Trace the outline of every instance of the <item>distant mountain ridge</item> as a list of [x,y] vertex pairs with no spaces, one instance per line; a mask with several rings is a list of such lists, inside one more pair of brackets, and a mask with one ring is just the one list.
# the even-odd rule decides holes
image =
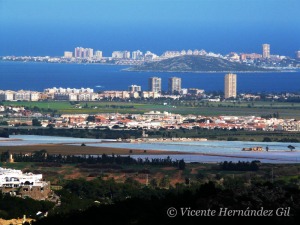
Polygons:
[[250,66],[240,63],[236,62],[232,62],[228,60],[220,58],[215,57],[201,56],[188,55],[184,56],[180,56],[159,61],[150,62],[146,62],[140,65],[129,68],[126,70],[133,71],[157,71],[168,72],[166,71],[173,72],[242,72],[271,71],[275,70],[262,68],[254,66]]

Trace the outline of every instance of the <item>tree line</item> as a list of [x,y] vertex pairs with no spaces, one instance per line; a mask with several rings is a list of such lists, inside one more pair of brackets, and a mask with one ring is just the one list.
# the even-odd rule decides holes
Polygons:
[[9,138],[9,132],[7,130],[1,129],[0,130],[0,137]]
[[[13,154],[14,162],[37,162],[54,163],[71,164],[77,163],[98,164],[106,164],[129,165],[140,165],[163,166],[169,166],[176,167],[181,170],[185,170],[185,162],[183,159],[179,160],[172,160],[171,157],[163,158],[151,158],[153,159],[145,158],[146,159],[139,158],[135,159],[129,156],[124,156],[112,154],[111,156],[104,154],[95,156],[89,155],[82,155],[78,156],[74,155],[68,155],[64,156],[60,154],[48,154],[46,150],[39,150],[41,151],[36,151],[31,154]],[[9,156],[9,151],[1,153],[0,158],[2,162],[8,160]]]
[[229,162],[225,161],[221,163],[220,164],[220,168],[221,170],[232,171],[255,171],[259,170],[259,161],[245,162],[237,161],[239,162],[235,163],[231,161]]

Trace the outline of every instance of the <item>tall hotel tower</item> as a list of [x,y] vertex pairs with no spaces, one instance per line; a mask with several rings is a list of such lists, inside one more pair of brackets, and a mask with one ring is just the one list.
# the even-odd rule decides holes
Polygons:
[[296,58],[299,59],[300,59],[300,50],[296,52]]
[[225,79],[224,92],[225,98],[229,98],[232,97],[236,98],[237,94],[236,95],[237,91],[236,92],[237,88],[237,76],[236,74],[232,74],[230,73],[225,75]]
[[148,83],[149,91],[156,92],[161,92],[161,78],[157,77],[150,77]]
[[93,49],[89,48],[76,47],[74,53],[75,58],[92,58],[93,56]]
[[171,77],[170,79],[169,77],[168,84],[168,92],[172,94],[179,94],[179,93],[181,90],[181,78],[175,77]]
[[262,46],[263,54],[263,58],[270,58],[270,45],[268,44],[263,44]]

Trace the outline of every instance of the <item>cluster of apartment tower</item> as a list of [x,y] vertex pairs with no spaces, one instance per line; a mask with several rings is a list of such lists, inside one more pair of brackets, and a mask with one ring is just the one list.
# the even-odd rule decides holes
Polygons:
[[[168,93],[171,94],[179,94],[181,91],[181,78],[175,77],[170,77],[168,81]],[[162,82],[161,78],[157,77],[150,77],[148,81],[148,87],[149,91],[156,92],[162,92]]]
[[[128,87],[128,91],[104,91],[100,93],[95,93],[93,89],[89,88],[78,88],[80,89],[72,88],[47,88],[42,92],[19,90],[21,91],[0,90],[0,101],[36,101],[48,99],[52,100],[81,101],[91,101],[106,98],[158,98],[162,96],[162,79],[159,77],[150,77],[148,81],[148,91],[142,91],[141,86],[137,85],[131,85]],[[173,95],[185,95],[189,93],[195,95],[202,94],[204,90],[193,88],[186,89],[181,87],[181,78],[177,77],[170,77],[168,80],[168,89],[166,93]],[[225,98],[237,97],[237,75],[229,73],[225,75],[224,86],[224,94]]]
[[[101,60],[103,57],[103,52],[99,50],[94,51],[92,48],[75,47],[74,53],[70,51],[65,51],[64,54],[64,58],[71,58],[88,59],[92,59]],[[149,51],[148,50],[145,54],[139,50],[135,51],[131,51],[133,52],[127,51],[113,51],[111,57],[113,59],[128,59],[139,60],[148,59],[150,60],[158,57],[157,55]]]
[[[160,57],[153,53],[149,51],[145,53],[139,50],[133,51],[131,52],[126,50],[124,51],[113,51],[111,57],[113,59],[123,59],[142,60],[160,58],[162,59],[185,55],[198,55],[217,56],[217,54],[212,53],[208,53],[204,50],[196,50],[168,51],[164,52]],[[70,51],[64,51],[64,58],[71,58],[92,59],[100,60],[103,58],[103,54],[100,50],[95,51],[91,48],[75,47],[74,53]],[[262,54],[252,53],[251,54],[241,53],[240,57],[241,61],[247,58],[255,59],[262,58],[267,59],[271,58],[270,49],[270,44],[262,44]],[[300,59],[300,51],[296,51],[296,57]]]
[[[237,94],[237,75],[235,74],[230,73],[225,75],[224,82],[224,97],[227,98],[236,98]],[[173,94],[177,94],[182,93],[181,90],[181,78],[175,77],[171,77],[168,81],[168,93]],[[157,92],[161,92],[162,91],[161,86],[161,78],[157,77],[150,77],[148,83],[149,91]]]

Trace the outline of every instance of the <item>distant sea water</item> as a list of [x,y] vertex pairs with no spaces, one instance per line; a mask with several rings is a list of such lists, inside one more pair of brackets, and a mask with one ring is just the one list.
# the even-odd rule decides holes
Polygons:
[[[167,90],[168,78],[174,76],[182,78],[182,88],[198,88],[207,91],[223,91],[224,87],[224,77],[225,73],[205,73],[161,72],[136,72],[122,71],[130,66],[94,64],[71,64],[28,62],[14,62],[0,61],[0,90],[29,90],[42,91],[46,88],[54,87],[75,88],[87,87],[92,88],[96,91],[107,90],[127,90],[129,85],[134,84],[142,86],[142,90],[148,90],[148,78],[154,76],[162,77],[162,86],[163,90]],[[267,73],[237,73],[237,88],[239,93],[246,92],[254,93],[255,92],[300,92],[300,71],[295,72]]]

